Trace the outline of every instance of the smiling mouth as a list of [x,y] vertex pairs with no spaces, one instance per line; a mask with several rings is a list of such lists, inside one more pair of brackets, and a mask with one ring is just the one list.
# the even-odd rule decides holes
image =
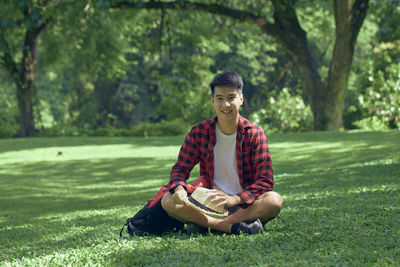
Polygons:
[[232,112],[232,110],[222,110],[221,112],[225,114],[228,114]]

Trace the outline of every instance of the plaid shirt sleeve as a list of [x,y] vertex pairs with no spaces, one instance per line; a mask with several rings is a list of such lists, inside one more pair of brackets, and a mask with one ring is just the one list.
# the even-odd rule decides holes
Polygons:
[[[247,204],[252,204],[258,196],[266,192],[273,190],[274,183],[271,158],[267,142],[267,138],[263,130],[259,127],[255,127],[253,134],[252,132],[253,141],[247,140],[244,141],[244,145],[247,146],[250,151],[251,155],[249,164],[246,164],[246,160],[243,159],[244,164],[243,177],[243,181],[244,187],[243,191],[238,194],[245,202]],[[251,166],[246,171],[245,167],[246,165]],[[248,176],[245,176],[247,172]]]
[[178,155],[178,160],[172,168],[170,175],[170,181],[168,187],[170,192],[174,194],[174,188],[180,185],[187,189],[187,185],[186,181],[189,177],[190,173],[193,168],[200,160],[199,151],[197,145],[196,134],[198,137],[198,127],[194,126],[191,130],[187,135],[182,146]]

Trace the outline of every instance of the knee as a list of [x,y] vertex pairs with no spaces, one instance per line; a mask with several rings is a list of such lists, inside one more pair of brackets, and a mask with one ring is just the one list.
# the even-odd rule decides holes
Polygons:
[[283,200],[281,196],[277,193],[273,191],[269,191],[261,195],[256,201],[254,206],[256,211],[257,211],[256,216],[257,217],[263,222],[267,222],[272,219],[277,217],[280,212],[280,211],[283,206]]
[[273,191],[272,191],[265,193],[263,196],[263,205],[265,208],[266,206],[268,210],[274,214],[274,217],[278,215],[283,206],[283,204],[284,202],[282,197],[277,193]]
[[168,192],[168,193],[165,194],[161,200],[161,204],[162,208],[166,211],[169,216],[184,223],[188,222],[186,221],[188,220],[184,217],[182,215],[183,209],[182,211],[183,205],[176,204],[174,200],[173,199],[172,194]]
[[172,204],[173,204],[172,197],[171,193],[167,192],[166,195],[165,193],[161,200],[161,205],[164,210],[168,213],[173,209]]
[[277,193],[272,191],[271,193],[270,204],[273,207],[278,210],[281,210],[284,202],[282,197]]

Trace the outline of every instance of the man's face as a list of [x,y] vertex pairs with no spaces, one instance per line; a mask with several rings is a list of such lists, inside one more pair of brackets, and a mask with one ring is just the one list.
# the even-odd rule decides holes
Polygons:
[[230,86],[215,86],[214,96],[212,98],[212,103],[216,111],[219,120],[224,120],[222,121],[228,122],[237,123],[237,118],[239,117],[239,113],[240,107],[243,103],[243,95],[236,89]]

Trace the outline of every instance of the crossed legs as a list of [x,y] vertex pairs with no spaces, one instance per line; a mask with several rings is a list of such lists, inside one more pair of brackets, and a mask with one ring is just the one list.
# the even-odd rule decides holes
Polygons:
[[283,205],[283,199],[279,194],[273,191],[269,191],[258,197],[250,206],[245,209],[241,208],[224,219],[218,219],[205,215],[190,207],[184,204],[176,204],[173,199],[171,193],[168,192],[162,197],[161,204],[164,210],[172,217],[184,223],[192,222],[206,228],[210,227],[211,229],[227,233],[231,233],[232,225],[245,221],[253,221],[257,219],[264,223],[276,217],[279,213]]

